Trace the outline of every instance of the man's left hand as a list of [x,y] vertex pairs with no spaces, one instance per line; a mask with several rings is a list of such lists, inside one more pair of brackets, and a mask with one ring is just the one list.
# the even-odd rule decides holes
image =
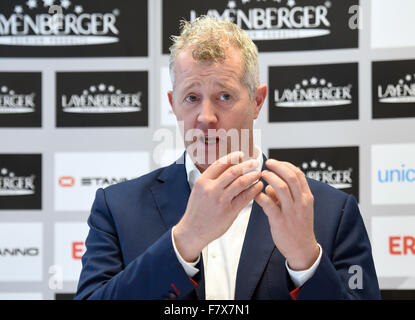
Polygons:
[[266,163],[267,168],[271,170],[263,170],[262,177],[268,184],[265,190],[255,197],[255,200],[263,209],[268,218],[274,243],[278,249],[287,260],[289,267],[293,270],[305,270],[311,267],[318,257],[320,250],[316,240],[313,228],[314,204],[314,198],[310,190],[306,179],[302,171],[290,163],[269,159]]

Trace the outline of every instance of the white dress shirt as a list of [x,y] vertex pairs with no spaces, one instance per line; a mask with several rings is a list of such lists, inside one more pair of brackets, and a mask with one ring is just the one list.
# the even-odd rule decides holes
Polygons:
[[[209,300],[233,300],[235,295],[236,276],[240,257],[247,227],[252,209],[253,201],[252,201],[244,208],[243,208],[229,229],[222,236],[208,244],[202,251],[204,267],[205,289],[205,297]],[[313,276],[321,260],[322,250],[320,245],[320,252],[319,256],[315,262],[309,269],[301,271],[295,271],[290,269],[286,261],[285,265],[293,282],[296,287],[300,287],[309,279]],[[183,259],[176,248],[173,235],[174,227],[172,233],[172,240],[174,249],[179,260],[188,276],[193,277],[200,270],[195,267],[200,260],[200,256],[195,262],[188,262]],[[186,154],[185,164],[188,182],[191,190],[196,180],[201,174],[187,153]],[[259,165],[257,169],[259,171],[262,169],[263,161],[262,151],[258,148],[255,148],[255,155]]]

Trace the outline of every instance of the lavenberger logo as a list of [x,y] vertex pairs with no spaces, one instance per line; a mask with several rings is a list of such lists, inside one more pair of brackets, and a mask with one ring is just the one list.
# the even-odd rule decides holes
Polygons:
[[[99,12],[89,13],[85,12],[82,5],[72,3],[78,1],[62,0],[58,1],[54,0],[29,0],[25,1],[16,1],[13,12],[10,16],[6,16],[0,13],[0,45],[29,46],[67,46],[92,45],[114,43],[119,42],[119,30],[117,27],[117,18],[120,14],[120,10],[115,8],[112,12]],[[59,7],[62,13],[57,14],[50,14],[50,9]],[[37,13],[44,10],[44,13]]]
[[352,104],[353,99],[351,91],[353,87],[352,84],[345,86],[336,86],[324,79],[325,78],[319,79],[313,76],[310,80],[306,79],[302,80],[301,83],[297,83],[293,89],[286,88],[281,93],[279,89],[274,90],[274,99],[276,107],[328,107]]
[[72,95],[69,97],[66,95],[62,95],[62,108],[63,112],[72,113],[117,113],[140,112],[142,109],[142,105],[141,100],[142,92],[132,93],[123,93],[120,89],[116,89],[112,84],[108,86],[102,83],[97,86],[93,85],[89,88],[84,90],[81,95]]
[[[328,12],[332,5],[331,1],[327,1],[322,5],[311,5],[303,6],[297,5],[296,0],[262,0],[261,3],[266,2],[270,6],[257,8],[244,8],[245,5],[250,3],[254,0],[239,0],[241,1],[230,0],[227,4],[227,8],[221,12],[216,9],[208,9],[205,14],[223,20],[230,20],[237,24],[240,28],[244,29],[253,40],[281,40],[317,37],[325,36],[331,33],[330,29],[331,24],[328,18]],[[196,10],[190,10],[190,21],[194,21],[198,15]]]
[[16,94],[15,90],[11,89],[6,86],[0,86],[0,114],[9,114],[14,113],[18,114],[25,113],[31,113],[35,111],[35,102],[34,102],[36,95],[35,93],[25,94]]
[[17,176],[14,172],[10,171],[6,168],[0,168],[0,196],[14,196],[31,195],[35,194],[35,186],[34,182],[36,177],[35,175],[27,176]]
[[300,169],[304,172],[306,176],[312,179],[320,181],[329,185],[337,189],[345,189],[353,187],[352,173],[353,169],[350,168],[346,170],[336,170],[330,165],[323,161],[319,162],[315,160],[310,161],[312,162],[303,162]]
[[397,84],[389,84],[386,86],[378,85],[378,98],[380,103],[415,103],[415,74],[407,74],[406,76],[400,79]]

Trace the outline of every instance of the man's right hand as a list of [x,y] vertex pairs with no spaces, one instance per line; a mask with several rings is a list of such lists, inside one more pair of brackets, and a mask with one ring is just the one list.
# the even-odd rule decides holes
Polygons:
[[203,174],[196,180],[189,198],[186,210],[182,218],[174,228],[173,234],[176,247],[183,259],[189,262],[195,261],[199,256],[203,248],[226,232],[232,224],[242,209],[262,191],[263,185],[262,181],[256,182],[261,176],[261,171],[254,171],[258,165],[258,160],[250,160],[240,163],[243,155],[241,152],[233,152],[219,159],[207,168]]

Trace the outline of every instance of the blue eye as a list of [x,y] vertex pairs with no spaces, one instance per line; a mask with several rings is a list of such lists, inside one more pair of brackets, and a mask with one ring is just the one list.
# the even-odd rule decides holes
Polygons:
[[225,94],[221,94],[220,96],[220,100],[225,101],[229,101],[231,99],[231,95],[229,94],[223,93]]
[[194,95],[190,95],[186,97],[186,101],[191,102],[195,102],[197,101],[197,97]]

